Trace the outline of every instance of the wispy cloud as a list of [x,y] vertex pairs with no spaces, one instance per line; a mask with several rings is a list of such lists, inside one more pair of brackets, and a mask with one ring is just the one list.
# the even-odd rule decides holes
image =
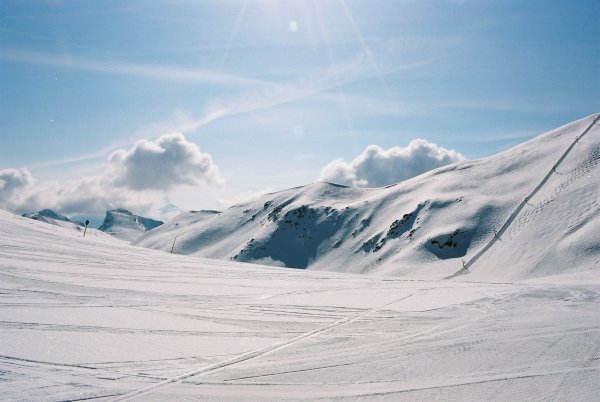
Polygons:
[[511,111],[547,113],[553,113],[565,111],[566,105],[555,104],[551,104],[543,99],[529,98],[531,99],[525,99],[505,101],[484,99],[466,100],[450,100],[443,102],[431,102],[429,106],[439,109],[459,110],[486,111]]
[[[295,80],[273,83],[249,81],[242,78],[218,73],[211,73],[204,77],[200,71],[187,70],[191,79],[207,79],[213,74],[224,83],[232,84],[243,83],[231,96],[224,96],[211,100],[200,114],[177,112],[175,116],[167,121],[150,123],[121,141],[96,152],[79,155],[63,159],[39,162],[30,167],[55,166],[105,157],[117,148],[127,146],[142,138],[153,137],[169,132],[193,133],[202,127],[217,120],[242,114],[266,110],[278,106],[314,97],[314,104],[321,108],[325,105],[343,102],[352,113],[385,114],[408,114],[415,110],[407,105],[381,99],[347,94],[342,91],[332,91],[353,83],[391,74],[423,68],[435,60],[430,59],[407,63],[379,63],[377,68],[373,67],[372,53],[359,52],[353,57],[342,62],[324,67],[314,68]],[[105,72],[129,74],[139,73],[166,79],[175,79],[172,74],[176,73],[163,66],[151,66],[116,63],[112,64],[62,56],[26,52],[8,53],[0,51],[0,58],[17,58],[22,61],[70,66],[83,69],[100,69]],[[183,81],[185,74],[177,78]]]
[[98,150],[97,151],[85,153],[63,158],[51,159],[33,163],[28,165],[29,168],[34,169],[73,164],[94,160],[104,159],[118,148],[125,147],[131,143],[131,141],[120,141],[118,142],[114,142],[109,145]]
[[204,69],[190,68],[174,65],[136,63],[121,61],[106,61],[93,59],[67,54],[57,54],[11,49],[0,49],[0,59],[20,63],[47,65],[71,69],[101,73],[123,75],[147,78],[165,81],[171,81],[189,83],[202,83],[240,86],[241,85],[268,85],[266,82],[250,78]]
[[[372,55],[361,52],[353,58],[347,61],[310,72],[295,81],[276,83],[242,92],[231,97],[214,100],[208,105],[204,114],[199,118],[193,121],[189,121],[187,127],[178,127],[183,132],[190,132],[216,120],[235,115],[263,110],[304,99],[318,95],[325,95],[324,98],[340,100],[340,96],[345,97],[345,95],[324,94],[329,91],[343,87],[350,84],[382,76],[421,68],[431,63],[433,59],[422,60],[409,63],[390,63],[386,66],[373,67]],[[390,102],[385,107],[390,108]]]

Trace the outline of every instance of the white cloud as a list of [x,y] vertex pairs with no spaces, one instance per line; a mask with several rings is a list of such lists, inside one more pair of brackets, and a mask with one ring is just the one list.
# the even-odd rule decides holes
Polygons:
[[19,213],[26,213],[48,208],[66,215],[103,215],[105,211],[119,207],[130,209],[139,213],[145,213],[154,210],[157,205],[163,205],[167,202],[165,194],[158,192],[148,192],[130,191],[114,187],[106,177],[94,176],[60,183],[56,181],[48,181],[40,182],[36,181],[27,169],[7,169],[0,172],[0,208]]
[[105,61],[81,57],[69,54],[53,54],[22,50],[0,49],[0,59],[9,61],[32,64],[48,65],[83,71],[140,77],[160,80],[190,83],[200,83],[230,85],[264,85],[262,81],[210,70],[188,68],[175,65],[167,65],[136,63],[117,61]]
[[47,208],[51,209],[66,215],[103,215],[105,211],[120,207],[128,209],[143,214],[155,209],[155,205],[164,205],[166,198],[164,194],[156,192],[142,192],[126,191],[115,187],[104,177],[96,176],[61,183],[53,181],[44,182],[34,187],[29,188],[12,198],[9,209],[19,213],[36,211]]
[[11,198],[14,193],[28,186],[33,183],[33,177],[27,169],[17,169],[12,168],[8,169],[0,170],[0,206],[2,202]]
[[332,161],[321,170],[320,180],[327,181],[359,187],[380,187],[395,183],[413,177],[437,167],[464,160],[464,156],[453,150],[449,150],[422,139],[414,139],[405,147],[396,146],[386,150],[376,145],[370,145],[359,155],[353,161],[349,163],[340,158]]
[[217,167],[213,162],[211,155],[200,151],[196,144],[190,142],[180,133],[173,133],[161,136],[156,141],[140,140],[128,151],[120,150],[113,153],[109,158],[109,164],[110,174],[115,185],[135,190],[160,190],[167,191],[181,185],[196,185],[202,183],[219,183],[221,179]]
[[[227,117],[261,111],[313,97],[313,107],[320,111],[342,106],[349,115],[370,115],[389,114],[393,115],[421,113],[422,108],[416,109],[407,105],[371,97],[352,95],[340,91],[344,86],[356,82],[375,78],[404,71],[419,70],[433,63],[434,59],[406,62],[383,54],[376,64],[372,51],[358,51],[354,56],[335,64],[317,66],[310,70],[303,68],[301,73],[294,79],[282,82],[267,82],[210,71],[187,69],[175,66],[137,64],[118,62],[106,62],[85,59],[70,55],[42,53],[18,50],[0,49],[0,59],[26,63],[50,65],[89,71],[142,76],[159,79],[198,82],[237,86],[238,90],[228,95],[211,99],[203,108],[199,115],[176,111],[176,115],[167,121],[150,123],[133,133],[132,138],[141,138],[151,132],[155,134],[171,131],[186,133],[193,133],[201,127]],[[53,166],[102,157],[123,144],[112,144],[103,150],[59,160],[50,160],[37,163],[38,167]],[[340,93],[331,93],[335,89]],[[280,109],[277,114],[282,115]]]
[[112,154],[109,158],[105,176],[92,176],[65,182],[52,181],[36,182],[27,169],[6,169],[0,171],[0,207],[17,213],[32,212],[47,208],[66,215],[102,215],[107,210],[122,207],[141,214],[154,213],[168,202],[166,191],[185,185],[193,185],[205,182],[218,184],[221,180],[217,167],[209,154],[201,152],[195,144],[188,142],[182,134],[166,134],[153,141],[143,140],[138,142],[128,151],[120,150]]

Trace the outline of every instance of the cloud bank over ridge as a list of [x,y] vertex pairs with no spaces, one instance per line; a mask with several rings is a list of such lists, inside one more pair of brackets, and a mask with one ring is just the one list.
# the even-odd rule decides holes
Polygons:
[[349,163],[341,158],[335,159],[322,169],[320,175],[320,180],[358,187],[380,187],[396,183],[410,178],[435,168],[456,162],[465,160],[464,156],[456,151],[447,149],[422,139],[414,139],[405,147],[394,146],[387,150],[377,145],[370,145],[359,155]]
[[28,186],[34,182],[33,177],[27,169],[18,169],[10,168],[8,169],[0,170],[0,200],[7,199],[13,196],[14,193]]
[[180,133],[164,134],[154,141],[146,140],[138,141],[130,150],[118,150],[109,156],[105,175],[91,176],[65,182],[51,181],[37,182],[27,168],[16,169],[12,168],[0,170],[0,208],[19,213],[31,212],[47,208],[55,210],[66,215],[93,214],[103,214],[106,210],[122,207],[144,213],[158,208],[168,203],[167,191],[184,186],[192,186],[202,184],[219,184],[223,182],[219,171],[210,154],[202,152],[197,145],[189,141]]

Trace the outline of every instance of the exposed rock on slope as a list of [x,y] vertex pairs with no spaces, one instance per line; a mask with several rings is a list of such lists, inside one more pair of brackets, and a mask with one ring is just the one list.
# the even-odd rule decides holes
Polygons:
[[595,120],[594,115],[556,129],[492,157],[449,165],[386,188],[360,189],[322,182],[266,195],[259,199],[232,207],[222,213],[195,220],[192,213],[178,216],[179,226],[159,228],[141,238],[136,244],[169,251],[176,236],[175,252],[214,258],[292,267],[353,272],[376,272],[418,277],[444,277],[455,272],[491,239],[512,215],[515,209],[554,166],[556,171],[520,212],[498,242],[469,271],[474,278],[490,269],[497,278],[512,279],[588,270],[591,266],[600,269],[600,240],[591,233],[600,233],[598,194],[600,194],[600,130],[597,124],[592,126],[583,139],[575,144],[567,157],[555,166],[560,157]]

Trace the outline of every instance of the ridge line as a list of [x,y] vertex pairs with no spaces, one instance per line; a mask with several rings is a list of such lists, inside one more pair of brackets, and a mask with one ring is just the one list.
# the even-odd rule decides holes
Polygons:
[[502,234],[504,234],[527,204],[530,199],[542,188],[553,174],[556,173],[556,168],[561,164],[581,138],[583,138],[600,119],[600,113],[597,113],[596,116],[580,135],[577,135],[558,160],[538,184],[516,207],[498,232],[494,231],[494,234],[487,244],[481,248],[478,252],[465,263],[463,263],[463,268],[462,268],[453,274],[444,278],[445,279],[451,279],[469,272],[469,268],[497,242]]

